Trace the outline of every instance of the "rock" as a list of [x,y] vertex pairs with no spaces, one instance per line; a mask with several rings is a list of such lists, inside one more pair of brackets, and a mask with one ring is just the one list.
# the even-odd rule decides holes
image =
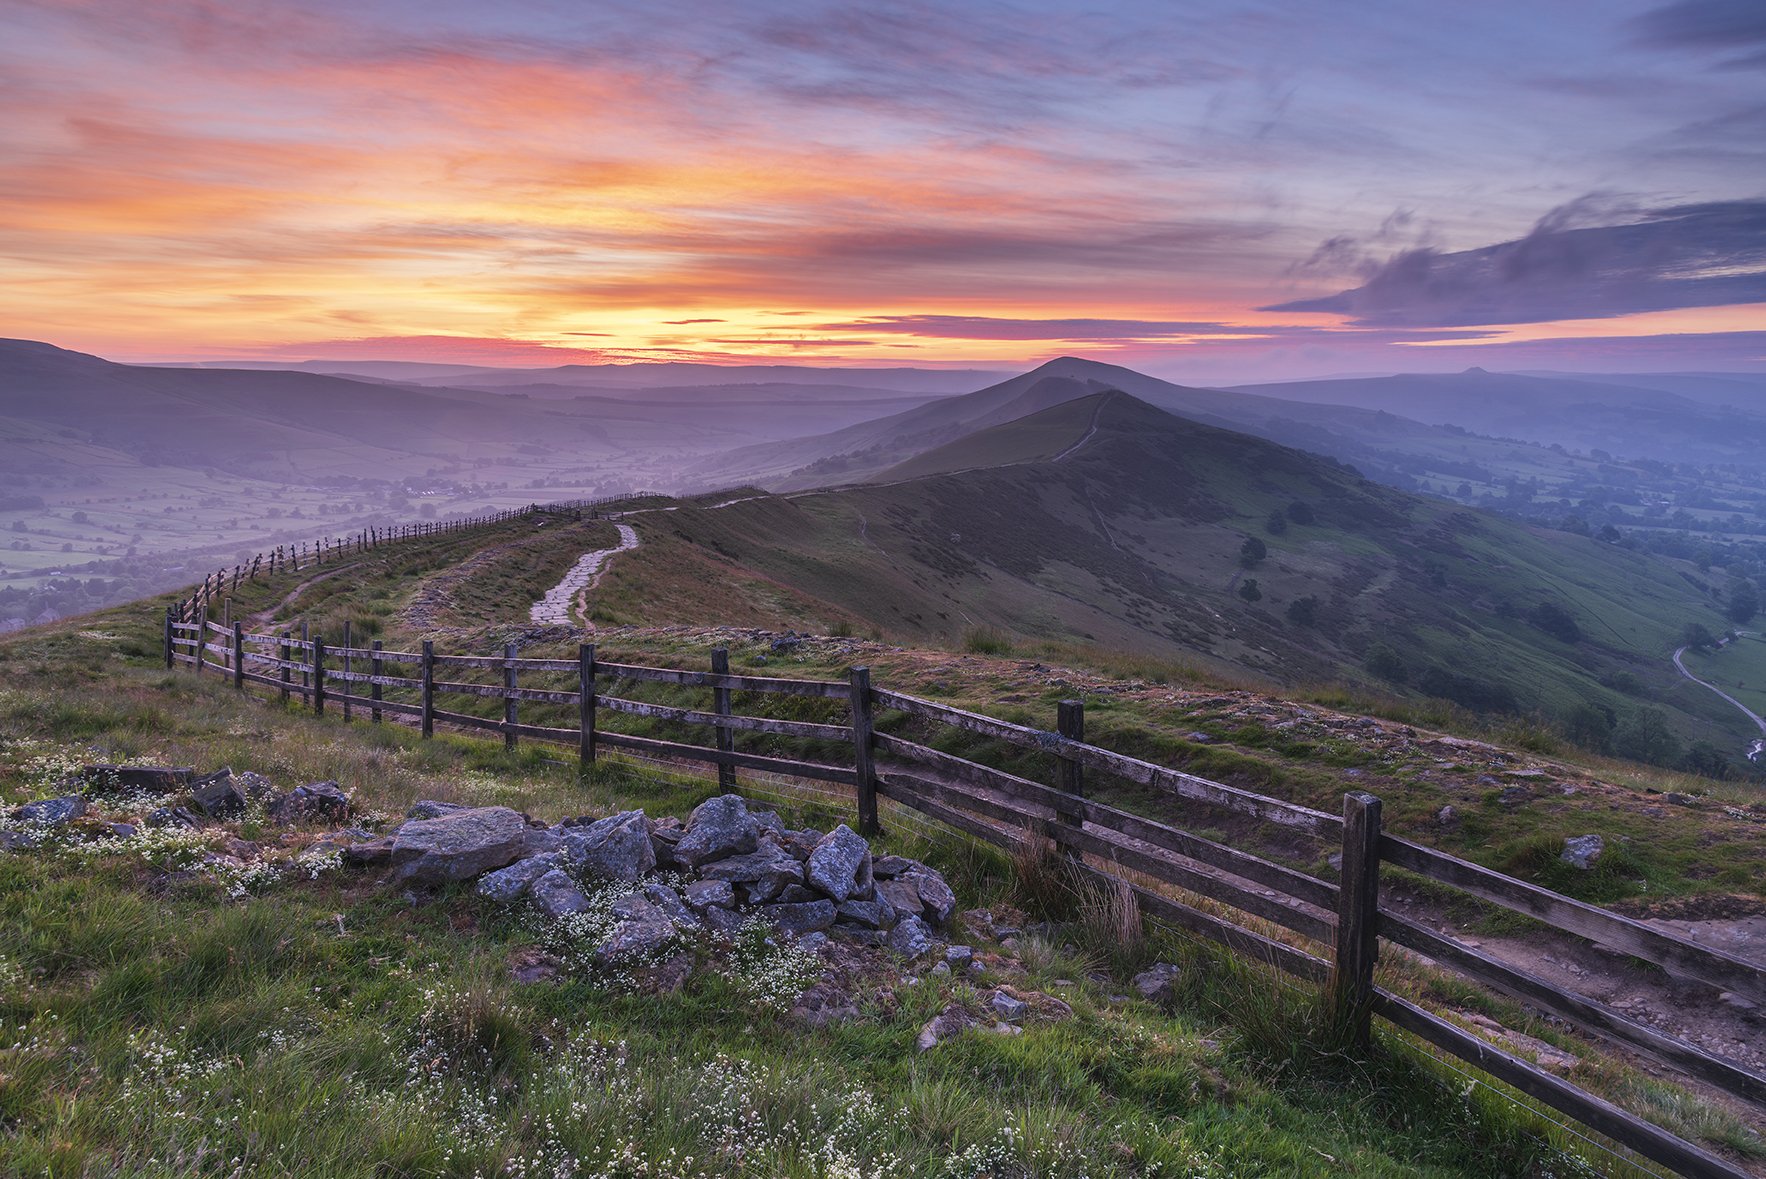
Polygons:
[[797,999],[790,1013],[792,1019],[811,1027],[823,1027],[851,1022],[860,1018],[861,1013],[855,998],[841,983],[834,979],[823,979],[804,990]]
[[994,1034],[1008,1036],[1014,1036],[1023,1034],[1022,1027],[1001,1021],[996,1021],[989,1030]]
[[15,830],[0,830],[0,851],[13,852],[25,851],[37,847],[41,842],[41,836],[31,832]]
[[931,951],[933,947],[930,929],[919,916],[911,914],[901,918],[888,935],[886,943],[891,950],[911,961]]
[[876,896],[879,901],[887,904],[900,915],[911,914],[918,915],[923,914],[924,904],[920,897],[918,889],[912,880],[901,878],[879,879],[876,883]]
[[495,806],[454,810],[432,819],[408,820],[393,833],[390,859],[398,868],[399,879],[411,882],[435,884],[470,879],[513,862],[524,855],[528,828],[522,815],[507,807]]
[[512,952],[509,962],[511,976],[518,983],[529,984],[550,980],[562,973],[564,964],[558,959],[534,947],[526,947]]
[[910,882],[915,886],[923,906],[925,915],[938,925],[942,925],[955,913],[957,901],[953,891],[940,873],[923,864],[913,862],[912,867],[895,878],[898,884],[904,881]]
[[112,822],[105,824],[106,833],[111,837],[118,839],[131,839],[138,833],[136,825],[125,822]]
[[795,936],[827,929],[833,925],[836,917],[836,907],[832,901],[823,899],[805,903],[791,904],[772,904],[760,906],[757,912],[771,923],[782,933]]
[[896,924],[897,912],[888,901],[879,899],[872,901],[849,900],[837,907],[837,920],[844,924],[850,924],[872,929],[886,929]]
[[1457,810],[1451,805],[1445,805],[1435,814],[1435,822],[1437,826],[1444,828],[1453,828],[1459,825],[1459,816]]
[[573,879],[561,869],[551,868],[531,882],[528,891],[530,901],[540,912],[549,917],[556,918],[583,912],[590,907],[588,898],[577,886]]
[[406,819],[428,820],[474,808],[463,804],[433,800],[420,800],[412,805],[406,812]]
[[843,939],[857,945],[873,947],[880,947],[886,944],[887,933],[879,929],[868,929],[839,925],[835,930]]
[[236,790],[245,797],[247,803],[266,802],[278,794],[274,783],[264,776],[250,771],[246,771],[233,775],[233,782]]
[[1216,739],[1210,734],[1199,730],[1190,732],[1185,735],[1185,740],[1193,743],[1206,745],[1215,743]]
[[279,824],[302,822],[342,823],[348,819],[351,809],[351,800],[334,780],[300,786],[288,793],[274,798],[267,807],[268,818]]
[[368,866],[388,863],[392,858],[393,839],[389,836],[354,844],[343,849],[343,857],[346,863],[358,866]]
[[41,827],[59,826],[85,814],[87,807],[85,799],[77,795],[40,799],[15,808],[11,813],[11,818],[19,822]]
[[916,1039],[916,1050],[924,1052],[958,1035],[979,1022],[958,1004],[952,1003],[923,1026]]
[[597,950],[596,957],[603,962],[615,962],[626,959],[646,957],[659,951],[677,936],[677,929],[666,913],[639,894],[635,894],[615,904],[615,913],[623,918]]
[[1181,975],[1181,968],[1174,964],[1160,961],[1131,979],[1132,988],[1144,999],[1155,1004],[1168,1004],[1175,998],[1175,983]]
[[1560,856],[1560,860],[1580,870],[1590,870],[1604,852],[1604,838],[1597,834],[1565,838],[1564,849]]
[[1504,788],[1498,795],[1498,802],[1505,807],[1514,808],[1532,799],[1532,792],[1524,786],[1513,785]]
[[643,896],[648,902],[664,912],[678,928],[696,929],[700,927],[701,921],[684,902],[680,894],[673,889],[660,883],[652,882],[643,887]]
[[930,973],[935,976],[942,977],[947,977],[951,975],[952,969],[948,962],[940,961],[932,968]]
[[799,936],[796,941],[796,946],[800,950],[819,955],[829,944],[831,940],[827,933],[817,930]]
[[244,812],[249,800],[242,783],[236,780],[230,769],[225,769],[196,781],[191,791],[195,804],[204,814],[217,819],[226,819],[238,816]]
[[873,871],[874,877],[880,880],[894,878],[918,862],[905,857],[894,855],[886,855],[875,857],[873,863]]
[[724,880],[743,885],[748,903],[761,904],[774,900],[790,884],[803,882],[803,865],[772,840],[761,842],[755,852],[699,864],[699,870],[702,878]]
[[780,839],[781,845],[798,859],[807,860],[823,837],[823,833],[814,829],[805,829],[800,831],[785,831]]
[[526,857],[561,852],[563,848],[563,840],[559,832],[543,827],[535,827],[530,823],[523,839],[522,857]]
[[676,818],[669,816],[662,819],[647,819],[647,823],[655,863],[658,868],[668,868],[676,865],[675,849],[685,833],[684,825]]
[[763,835],[769,832],[777,839],[782,842],[786,833],[783,822],[775,812],[767,811],[752,811],[751,815]]
[[819,840],[805,863],[805,877],[808,884],[820,890],[838,904],[852,898],[867,896],[873,888],[872,857],[868,842],[845,824],[841,824]]
[[656,856],[645,814],[640,810],[632,810],[607,817],[588,826],[566,829],[560,837],[563,853],[571,864],[586,876],[604,879],[637,881],[656,867]]
[[692,972],[694,959],[691,953],[683,951],[671,956],[661,964],[646,970],[638,980],[638,989],[645,994],[656,995],[678,993],[685,985]]
[[1002,990],[995,990],[989,1004],[991,1010],[1004,1021],[1015,1024],[1021,1023],[1028,1010],[1028,1004]]
[[700,804],[690,815],[682,838],[674,847],[674,857],[682,864],[695,867],[710,861],[723,860],[756,852],[761,826],[749,812],[745,800],[736,795],[721,795]]
[[188,789],[197,778],[194,767],[121,766],[102,764],[82,766],[77,779],[90,793],[125,792],[142,792],[159,795],[174,794]]
[[530,886],[543,876],[559,867],[559,857],[555,853],[528,857],[517,861],[507,867],[488,873],[480,878],[475,888],[476,894],[501,903],[512,903],[527,892]]
[[735,937],[747,922],[747,918],[742,914],[727,908],[708,907],[699,914],[705,926],[714,933],[729,938]]
[[804,903],[817,900],[824,899],[823,895],[817,890],[802,884],[790,884],[785,887],[775,899],[775,903]]
[[972,947],[965,945],[951,945],[946,947],[945,954],[945,961],[955,969],[967,969],[975,957]]
[[203,826],[203,820],[185,807],[160,807],[148,813],[143,820],[146,826],[152,828],[178,827],[188,829],[197,829]]
[[696,913],[703,914],[707,909],[714,908],[727,910],[733,909],[735,902],[733,885],[727,880],[697,880],[686,885],[684,891],[684,901],[688,908]]

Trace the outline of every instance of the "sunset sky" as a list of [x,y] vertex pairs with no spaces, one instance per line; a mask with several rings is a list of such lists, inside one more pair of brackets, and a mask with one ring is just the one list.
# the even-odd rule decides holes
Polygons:
[[1074,352],[1192,381],[1451,368],[1766,369],[1766,6],[1757,0],[1287,3],[1015,3],[621,2],[0,0],[0,332],[124,359],[371,357],[520,365],[646,359],[1009,367]]

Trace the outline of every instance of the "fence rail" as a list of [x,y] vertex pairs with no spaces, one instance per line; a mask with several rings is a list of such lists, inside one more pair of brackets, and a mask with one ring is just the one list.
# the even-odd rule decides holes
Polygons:
[[[1766,1003],[1766,969],[1642,923],[1382,832],[1379,799],[1351,791],[1341,817],[1191,775],[1088,743],[1080,701],[1061,702],[1056,730],[1047,731],[871,685],[868,668],[853,668],[845,682],[729,674],[727,652],[713,652],[711,671],[600,662],[591,643],[571,659],[458,655],[353,646],[328,647],[323,637],[246,633],[241,626],[181,620],[167,610],[164,662],[217,672],[300,699],[318,713],[335,704],[348,722],[354,711],[412,717],[428,737],[437,723],[500,734],[511,749],[523,738],[574,746],[585,768],[605,746],[649,757],[714,765],[727,786],[738,767],[851,787],[861,831],[876,833],[879,796],[983,841],[1008,848],[1046,839],[1082,874],[1133,894],[1144,914],[1328,990],[1333,1017],[1352,1042],[1365,1042],[1377,1016],[1683,1176],[1733,1178],[1746,1171],[1374,984],[1382,940],[1756,1105],[1766,1105],[1766,1077],[1743,1065],[1633,1020],[1585,995],[1578,996],[1380,905],[1381,864],[1420,875],[1570,934],[1651,962],[1670,974]],[[1329,881],[1088,796],[1087,775],[1093,773],[1341,846],[1341,878]],[[942,750],[900,732],[917,725],[985,737],[1054,761],[1054,785]],[[736,693],[830,702],[848,714],[844,724],[736,712]],[[647,702],[604,692],[613,685],[644,683],[710,691],[710,709]],[[602,713],[713,731],[708,745],[606,728]],[[1283,930],[1273,937],[1149,886],[1151,881]],[[437,695],[502,702],[500,717],[437,707]],[[495,673],[495,683],[436,679],[437,667]],[[520,687],[522,675],[571,676],[570,687]],[[521,718],[522,704],[550,709],[542,724]],[[765,751],[733,747],[737,732],[767,744]],[[828,749],[839,744],[850,750],[850,764],[830,764]]]

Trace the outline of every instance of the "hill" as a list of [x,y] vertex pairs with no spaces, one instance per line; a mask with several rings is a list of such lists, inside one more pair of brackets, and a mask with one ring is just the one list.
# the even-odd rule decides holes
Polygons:
[[988,634],[1146,652],[1283,685],[1336,680],[1447,697],[1477,711],[1542,715],[1592,726],[1597,745],[1649,708],[1664,707],[1685,736],[1741,753],[1747,721],[1678,679],[1668,658],[1687,622],[1723,629],[1716,588],[1695,570],[1582,537],[1535,528],[1381,486],[1330,460],[1171,415],[1124,392],[1089,395],[934,448],[879,475],[877,484],[762,497],[633,517],[649,543],[614,567],[601,597],[612,617],[639,600],[653,622],[727,616],[795,626],[802,601],[819,602],[822,621],[848,617],[902,641],[959,644]]

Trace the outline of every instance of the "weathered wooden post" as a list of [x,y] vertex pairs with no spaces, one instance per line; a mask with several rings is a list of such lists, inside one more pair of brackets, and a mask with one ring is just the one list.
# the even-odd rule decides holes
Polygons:
[[325,652],[325,643],[322,635],[314,635],[311,640],[312,698],[314,715],[323,715],[325,702],[324,662]]
[[422,738],[433,737],[434,656],[433,641],[423,639],[421,657],[421,688],[420,729]]
[[515,731],[518,715],[518,703],[515,693],[518,687],[518,673],[515,663],[518,647],[513,643],[506,643],[504,649],[503,678],[504,743],[506,751],[513,751],[517,748],[518,736]]
[[343,684],[341,704],[343,722],[347,725],[352,721],[352,711],[350,697],[353,693],[353,684],[349,677],[351,670],[352,625],[348,619],[342,623],[342,656]]
[[[370,686],[370,697],[377,705],[382,699],[382,685],[379,681],[383,674],[383,661],[377,654],[371,658],[370,671],[373,681]],[[371,708],[371,723],[382,723],[382,710],[376,706]],[[383,650],[383,640],[375,639],[370,648],[377,653]]]
[[[1062,753],[1060,762],[1059,787],[1065,793],[1074,797],[1076,805],[1075,813],[1064,813],[1059,816],[1063,825],[1077,828],[1083,826],[1083,814],[1079,807],[1085,793],[1083,765],[1075,754]],[[1084,706],[1082,700],[1071,699],[1058,702],[1057,715],[1057,730],[1062,737],[1074,742],[1084,743]],[[1069,857],[1076,860],[1083,859],[1083,853],[1069,846],[1065,851]]]
[[[301,627],[301,642],[303,651],[310,651],[310,643],[311,637],[309,621],[303,620]],[[303,693],[311,688],[310,673],[305,666],[306,660],[302,659],[303,669],[301,673]]]
[[170,669],[174,666],[174,612],[172,606],[167,606],[165,611],[163,643],[165,668]]
[[233,676],[233,686],[237,689],[242,689],[244,682],[244,649],[243,624],[234,621],[231,632],[231,656]]
[[850,670],[850,699],[855,756],[857,803],[860,832],[869,838],[880,833],[873,752],[873,720],[870,672],[869,667],[855,667]]
[[578,666],[579,716],[579,768],[584,771],[594,764],[596,757],[596,649],[594,644],[581,644],[579,648]]
[[290,696],[291,674],[290,662],[292,654],[290,643],[291,632],[284,630],[279,637],[278,647],[280,690],[280,701],[285,707]]
[[[729,717],[732,713],[732,694],[728,687],[720,685],[713,688],[714,711],[718,717]],[[729,660],[727,648],[720,648],[711,651],[711,668],[714,675],[729,676]],[[720,762],[718,766],[719,789],[734,790],[736,785],[735,767],[727,762]],[[734,753],[733,732],[730,728],[720,725],[715,732],[717,750],[721,753]]]
[[1361,1050],[1370,1042],[1374,968],[1378,957],[1379,844],[1381,835],[1381,799],[1364,792],[1351,792],[1344,795],[1342,856],[1334,969],[1331,981],[1331,999],[1336,1029],[1347,1045]]

